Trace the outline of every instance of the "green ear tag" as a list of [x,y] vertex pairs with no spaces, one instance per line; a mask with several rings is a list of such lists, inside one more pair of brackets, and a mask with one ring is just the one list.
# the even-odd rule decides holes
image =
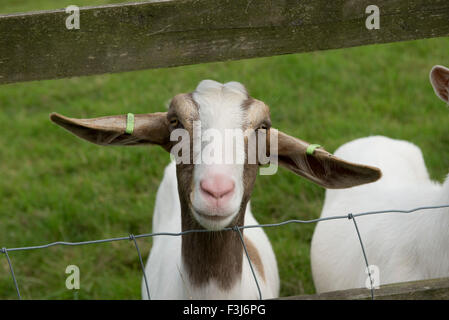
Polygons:
[[128,113],[127,116],[126,130],[124,131],[128,134],[132,134],[134,129],[134,114],[132,113]]
[[311,144],[307,147],[306,154],[309,155],[313,155],[313,154],[316,149],[321,147],[321,145],[317,144]]

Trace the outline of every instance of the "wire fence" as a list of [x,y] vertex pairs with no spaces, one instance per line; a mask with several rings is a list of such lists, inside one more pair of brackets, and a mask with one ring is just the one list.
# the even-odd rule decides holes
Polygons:
[[[308,220],[289,220],[278,223],[227,227],[221,231],[232,231],[238,234],[251,270],[258,292],[259,300],[263,299],[258,279],[255,272],[246,246],[243,237],[241,230],[252,228],[265,228],[281,226],[297,223],[302,224],[315,223],[323,221],[343,219],[348,219],[353,221],[354,227],[358,238],[370,281],[370,285],[371,299],[374,300],[374,289],[373,280],[370,273],[368,259],[365,250],[360,232],[355,218],[364,216],[390,213],[412,213],[417,211],[434,209],[449,208],[449,204],[444,205],[432,206],[425,206],[407,210],[397,210],[397,209],[377,211],[371,211],[353,214],[351,213],[344,215],[327,217]],[[135,239],[142,238],[160,236],[180,236],[191,233],[210,232],[215,232],[215,231],[203,229],[187,230],[182,232],[176,233],[161,232],[157,233],[149,233],[137,235],[130,234],[128,236],[104,239],[78,242],[70,242],[60,241],[37,246],[10,248],[3,247],[0,252],[4,254],[8,263],[11,277],[19,300],[22,298],[20,292],[19,287],[11,259],[8,252],[43,249],[58,245],[65,246],[76,246],[128,240],[133,241],[140,263],[143,275],[146,291],[149,299],[151,299],[148,281],[146,275],[143,261],[139,247]]]

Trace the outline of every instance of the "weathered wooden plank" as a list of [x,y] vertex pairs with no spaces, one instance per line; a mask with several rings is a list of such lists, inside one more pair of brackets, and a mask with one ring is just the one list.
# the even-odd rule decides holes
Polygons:
[[[435,279],[391,284],[382,286],[374,291],[375,299],[380,300],[449,300],[449,278],[444,278],[442,279]],[[363,288],[358,289],[353,289],[310,295],[292,296],[279,299],[296,300],[362,300],[371,299],[371,295],[370,290]]]
[[80,30],[67,30],[64,23],[69,14],[62,10],[6,15],[0,15],[0,83],[47,79],[164,67],[293,53],[444,36],[449,35],[449,2],[445,0],[379,0],[375,3],[380,9],[380,30],[367,30],[365,26],[366,8],[372,0],[319,0],[309,1],[287,0],[280,1],[260,0],[177,0],[179,1],[133,3],[95,7],[80,8]]

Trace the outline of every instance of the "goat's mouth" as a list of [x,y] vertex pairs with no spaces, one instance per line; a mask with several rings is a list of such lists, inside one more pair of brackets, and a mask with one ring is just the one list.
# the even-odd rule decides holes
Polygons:
[[236,213],[226,214],[218,214],[215,212],[206,212],[199,210],[192,209],[193,218],[204,228],[210,230],[217,231],[221,230],[225,228],[232,222],[236,215]]
[[205,213],[198,211],[195,212],[200,216],[200,217],[214,221],[222,221],[226,219],[232,215],[223,215],[211,214]]

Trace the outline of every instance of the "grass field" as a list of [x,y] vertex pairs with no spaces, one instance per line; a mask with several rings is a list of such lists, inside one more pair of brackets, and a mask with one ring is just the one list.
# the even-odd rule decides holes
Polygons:
[[[224,82],[235,80],[246,85],[251,95],[266,102],[271,108],[273,126],[312,143],[319,143],[332,152],[341,144],[360,137],[379,134],[411,141],[421,147],[432,178],[442,182],[449,167],[449,110],[435,97],[428,80],[428,73],[434,64],[449,65],[449,38],[418,41],[239,61],[58,80],[15,84],[0,86],[0,247],[15,247],[44,244],[55,241],[82,241],[150,232],[155,193],[170,156],[160,148],[104,148],[82,142],[51,123],[47,117],[53,110],[72,117],[93,117],[103,115],[163,111],[170,98],[177,93],[193,91],[199,81],[206,78]],[[10,254],[23,298],[30,299],[140,299],[141,270],[133,243],[128,241],[110,243],[75,247],[58,247]],[[281,168],[276,175],[258,177],[252,199],[253,213],[260,223],[272,223],[290,219],[311,219],[319,216],[324,194],[323,189]],[[310,267],[309,246],[315,225],[290,225],[266,230],[277,256],[281,280],[281,296],[314,293]],[[65,7],[73,1],[33,1],[3,0],[0,4],[0,13]],[[0,299],[16,298],[6,259],[0,254]],[[66,265],[77,264],[81,272],[81,289],[75,294],[65,288]],[[146,260],[151,246],[151,239],[141,239],[138,243]],[[106,1],[77,1],[77,5],[102,4]]]

